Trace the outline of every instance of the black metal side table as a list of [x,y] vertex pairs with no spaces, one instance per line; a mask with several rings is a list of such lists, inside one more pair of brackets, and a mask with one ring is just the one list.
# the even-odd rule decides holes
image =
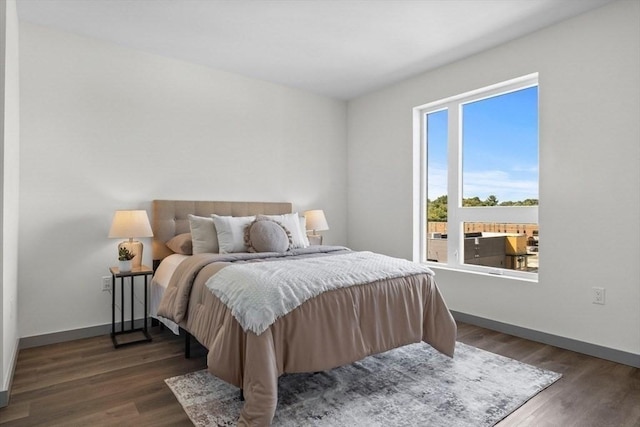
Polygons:
[[[151,341],[152,339],[148,331],[148,315],[147,311],[148,301],[148,277],[153,275],[153,269],[143,265],[142,266],[133,268],[131,271],[121,272],[118,267],[110,267],[109,270],[112,276],[112,326],[111,337],[115,348],[131,344]],[[144,276],[144,312],[143,327],[139,328],[134,328],[134,280],[136,276]],[[131,298],[131,313],[130,328],[125,331],[124,308],[124,286],[125,278],[130,278]],[[120,278],[121,316],[121,322],[120,331],[116,332],[115,319],[116,280],[116,279]],[[118,343],[117,336],[141,331],[143,337],[140,339]]]

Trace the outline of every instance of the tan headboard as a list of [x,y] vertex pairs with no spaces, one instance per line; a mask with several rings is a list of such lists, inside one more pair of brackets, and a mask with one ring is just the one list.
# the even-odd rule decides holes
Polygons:
[[288,213],[292,213],[292,204],[284,202],[239,202],[205,201],[163,200],[153,200],[152,205],[153,255],[154,264],[158,261],[173,253],[165,243],[178,234],[190,232],[188,214],[200,216],[208,216],[212,214],[227,216],[245,216],[261,214],[275,215]]

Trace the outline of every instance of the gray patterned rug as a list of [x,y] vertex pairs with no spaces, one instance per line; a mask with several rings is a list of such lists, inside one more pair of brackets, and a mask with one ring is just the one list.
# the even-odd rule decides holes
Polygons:
[[[423,343],[410,345],[378,355],[368,357],[359,362],[326,372],[303,374],[289,374],[280,377],[278,405],[273,422],[274,426],[418,426],[440,427],[493,426],[538,393],[559,379],[560,375],[457,342],[455,358],[450,359]],[[242,405],[238,389],[216,378],[203,370],[165,380],[192,421],[198,427],[235,425]]]

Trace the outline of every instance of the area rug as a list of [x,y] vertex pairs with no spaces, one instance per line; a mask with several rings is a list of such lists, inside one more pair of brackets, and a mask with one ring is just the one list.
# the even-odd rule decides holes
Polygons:
[[[425,343],[414,344],[369,357],[350,365],[323,372],[285,375],[280,378],[278,404],[273,422],[274,426],[298,427],[303,426],[385,426],[480,427],[493,426],[527,401],[560,378],[560,374],[541,369],[457,342],[454,359],[441,354]],[[165,380],[195,426],[235,426],[243,403],[239,397],[239,389],[222,381],[203,370]]]

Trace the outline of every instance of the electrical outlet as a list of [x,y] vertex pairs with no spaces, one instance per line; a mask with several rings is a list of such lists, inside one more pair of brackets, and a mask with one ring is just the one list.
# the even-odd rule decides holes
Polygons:
[[112,290],[112,278],[109,276],[103,276],[102,279],[102,291],[109,292]]
[[605,303],[605,288],[599,287],[592,287],[592,303],[595,304],[599,304],[604,305]]

